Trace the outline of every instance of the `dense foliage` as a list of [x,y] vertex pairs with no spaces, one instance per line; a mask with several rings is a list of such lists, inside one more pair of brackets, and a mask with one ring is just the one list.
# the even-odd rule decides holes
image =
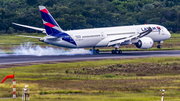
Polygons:
[[12,22],[39,27],[43,27],[41,16],[39,12],[38,6],[41,5],[46,6],[50,12],[59,24],[64,30],[75,29],[92,28],[99,27],[120,26],[124,25],[143,24],[147,23],[148,24],[158,24],[162,25],[175,32],[179,30],[180,26],[180,8],[179,4],[180,4],[179,0],[0,0],[0,31],[9,32],[13,32],[19,30],[31,31],[30,30],[19,27],[12,25]]

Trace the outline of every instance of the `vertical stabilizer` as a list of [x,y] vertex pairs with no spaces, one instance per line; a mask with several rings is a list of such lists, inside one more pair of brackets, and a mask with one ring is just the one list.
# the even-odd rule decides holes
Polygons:
[[43,22],[47,35],[56,36],[60,36],[57,34],[63,34],[63,31],[57,23],[49,12],[46,8],[47,7],[41,6],[39,6],[39,7],[41,14]]

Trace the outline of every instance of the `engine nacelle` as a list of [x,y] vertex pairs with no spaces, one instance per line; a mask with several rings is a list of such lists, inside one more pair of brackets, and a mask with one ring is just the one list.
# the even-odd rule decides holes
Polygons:
[[151,38],[147,37],[144,37],[140,38],[138,42],[135,44],[137,48],[144,49],[148,49],[152,47],[154,43],[154,42]]

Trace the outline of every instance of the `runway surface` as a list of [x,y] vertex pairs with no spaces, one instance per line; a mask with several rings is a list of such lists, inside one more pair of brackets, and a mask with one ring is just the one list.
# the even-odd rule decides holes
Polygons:
[[109,52],[104,52],[99,54],[91,55],[66,55],[50,56],[38,56],[22,55],[15,55],[11,54],[2,56],[4,54],[1,54],[0,59],[0,65],[13,64],[30,63],[44,62],[61,61],[73,61],[78,60],[78,61],[82,60],[86,60],[107,59],[116,59],[131,58],[148,57],[161,57],[176,56],[180,56],[180,50],[172,51],[173,50],[169,51],[140,51],[124,52],[121,54],[112,54]]

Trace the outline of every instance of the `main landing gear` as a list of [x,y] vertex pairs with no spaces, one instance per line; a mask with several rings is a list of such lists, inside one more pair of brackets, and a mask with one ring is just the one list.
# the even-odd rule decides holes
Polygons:
[[92,47],[94,48],[89,50],[94,54],[99,54],[100,50],[99,52],[99,49],[95,49],[95,47]]
[[114,49],[116,50],[112,50],[111,53],[114,54],[122,54],[122,50],[117,50],[117,48]]
[[[111,53],[114,54],[122,54],[122,50],[118,50],[118,48],[115,48],[115,50],[112,50]],[[95,49],[95,47],[92,47],[94,48],[89,50],[94,54],[99,54],[100,50],[99,52],[99,49]]]

